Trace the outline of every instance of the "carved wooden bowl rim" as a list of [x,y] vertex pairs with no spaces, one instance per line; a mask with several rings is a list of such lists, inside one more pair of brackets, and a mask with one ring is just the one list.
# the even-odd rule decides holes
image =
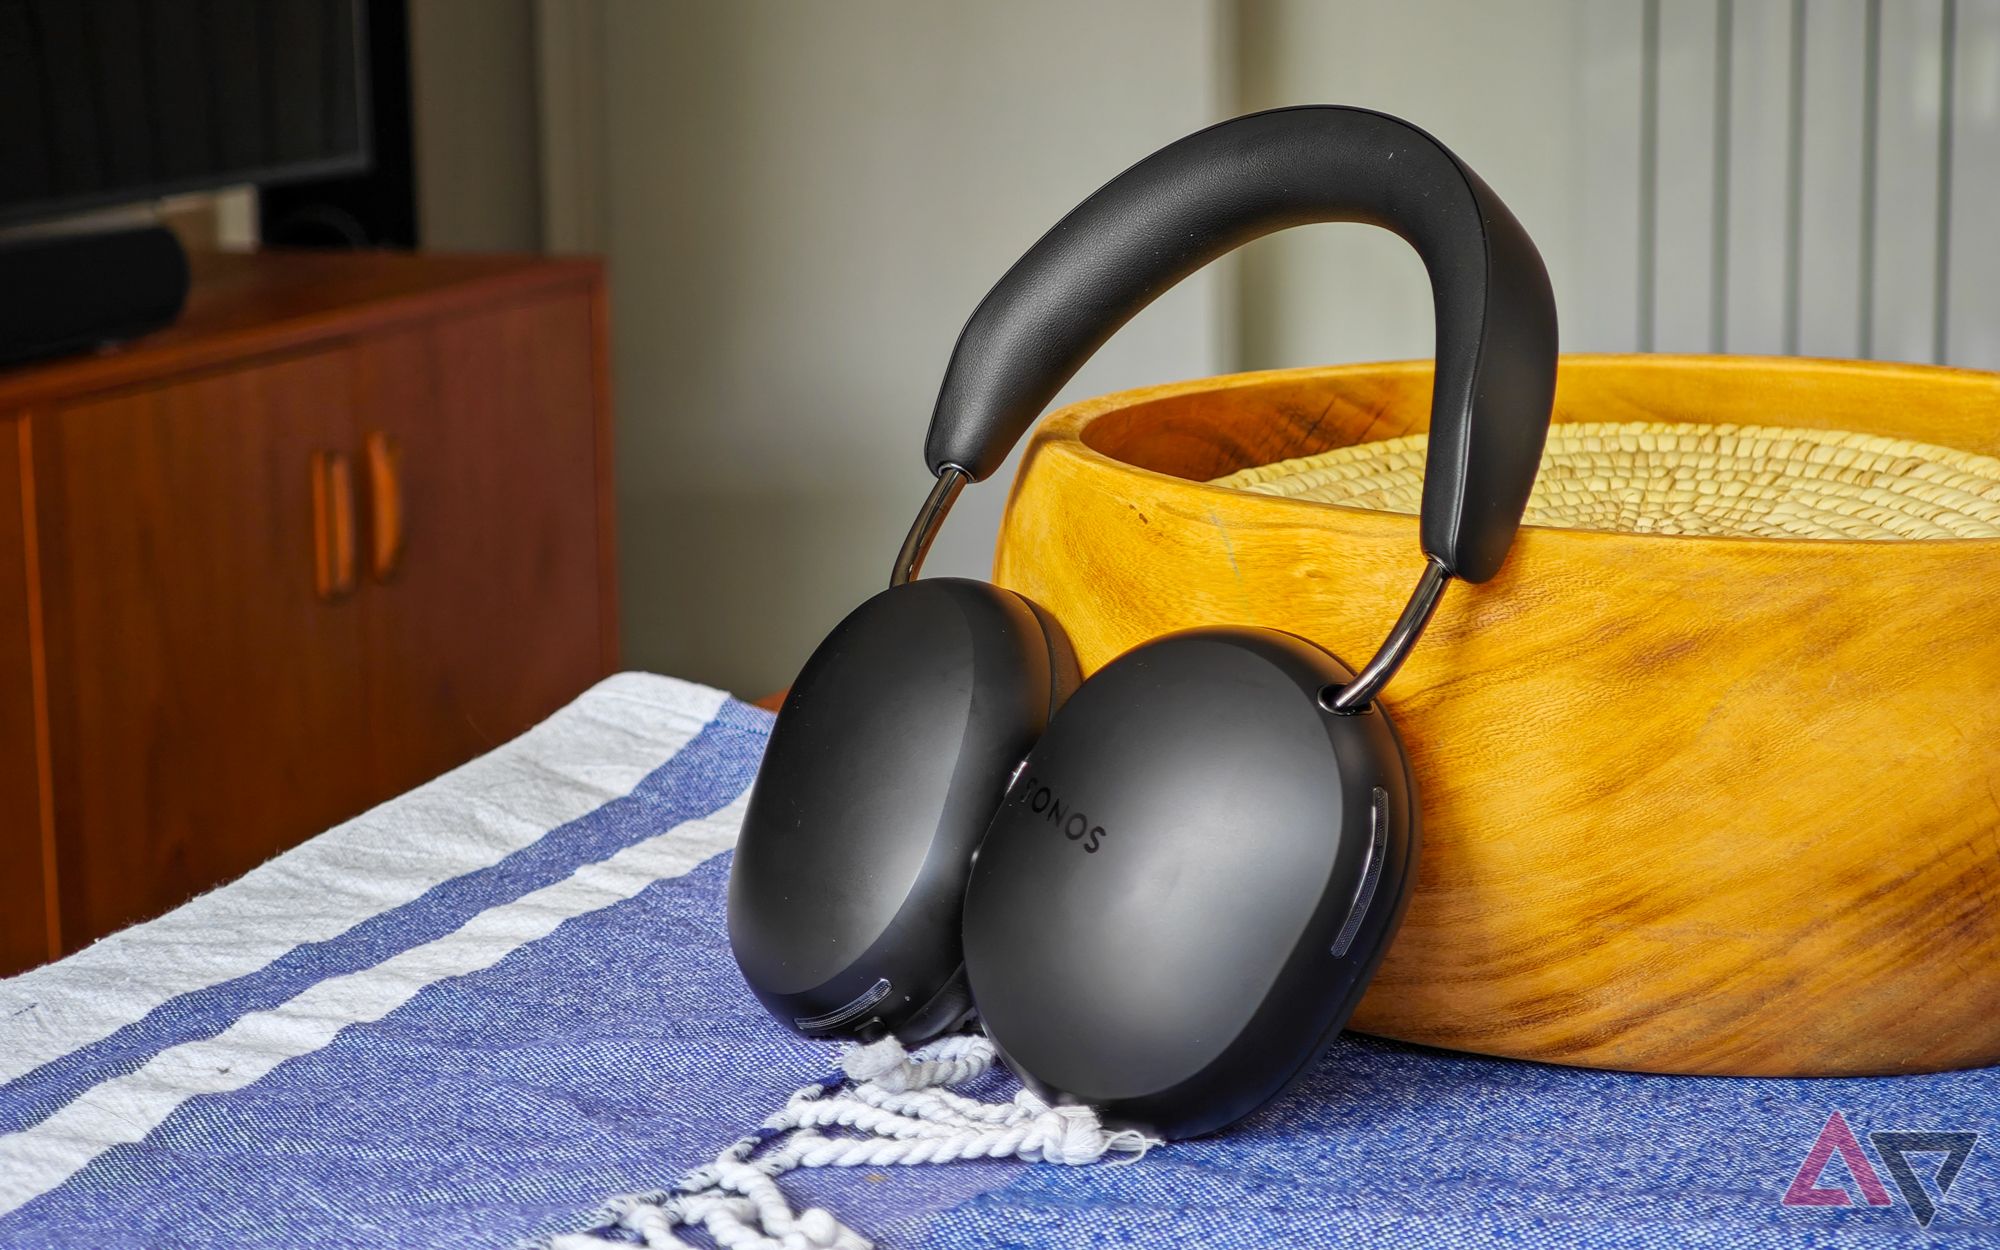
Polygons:
[[[1276,457],[1247,454],[1235,422],[1202,430],[1199,400],[1221,394],[1320,385],[1333,392],[1344,385],[1396,382],[1408,387],[1427,381],[1433,366],[1428,358],[1249,371],[1132,388],[1072,403],[1043,417],[1028,455],[1052,455],[1075,461],[1081,471],[1115,478],[1134,475],[1171,483],[1193,501],[1213,491],[1241,507],[1247,497],[1284,510],[1311,509],[1336,528],[1386,520],[1414,528],[1415,518],[1404,513],[1244,490],[1212,480],[1277,460],[1301,458],[1327,448],[1316,447]],[[1565,395],[1568,383],[1605,377],[1678,379],[1698,374],[1715,387],[1763,387],[1804,377],[1830,387],[1885,385],[1953,395],[1956,403],[1989,406],[1993,442],[1976,447],[1934,431],[1920,420],[1883,421],[1846,409],[1827,425],[1805,420],[1816,414],[1799,408],[1773,408],[1753,422],[1721,418],[1696,406],[1672,408],[1672,424],[1754,424],[1795,430],[1860,434],[2000,458],[2000,374],[1948,366],[1798,357],[1578,353],[1561,356],[1553,424],[1595,423],[1592,409]],[[1524,523],[1522,528],[1566,542],[1712,543],[1718,550],[1873,550],[1912,544],[2000,548],[2000,536],[1857,537],[1744,534],[1681,534],[1625,529],[1593,529]],[[1209,438],[1222,470],[1195,475],[1146,463],[1140,446],[1163,422],[1177,423],[1183,437],[1192,429]],[[1352,441],[1387,441],[1428,427],[1428,386],[1418,410]]]

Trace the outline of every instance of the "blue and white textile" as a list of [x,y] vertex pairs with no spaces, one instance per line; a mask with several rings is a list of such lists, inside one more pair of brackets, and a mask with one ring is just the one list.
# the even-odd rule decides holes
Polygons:
[[[771,1023],[738,980],[722,919],[729,850],[770,717],[703,688],[655,676],[614,677],[517,741],[324,835],[170,914],[0,985],[0,1247],[500,1247],[589,1227],[606,1197],[670,1185],[835,1067],[833,1048],[798,1039]],[[990,1162],[790,1173],[781,1185],[888,1247],[1076,1246],[1256,1247],[2000,1245],[2000,1072],[1863,1080],[1718,1080],[1619,1075],[1492,1060],[1347,1037],[1294,1091],[1230,1134],[1158,1149],[1123,1167]],[[1982,1133],[1938,1204],[1939,1153],[1887,1151],[1871,1132]],[[1836,1110],[1843,1134],[1798,1176]],[[1005,1099],[1016,1087],[995,1073],[977,1093]],[[1914,1203],[1889,1156],[1920,1186]]]

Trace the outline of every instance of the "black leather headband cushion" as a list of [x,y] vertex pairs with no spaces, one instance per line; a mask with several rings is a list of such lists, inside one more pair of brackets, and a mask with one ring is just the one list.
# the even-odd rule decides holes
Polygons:
[[1552,403],[1557,353],[1557,317],[1545,266],[1528,235],[1491,189],[1436,139],[1406,122],[1370,110],[1313,105],[1259,113],[1218,124],[1161,149],[1118,176],[1067,215],[1011,268],[970,317],[951,357],[930,426],[925,455],[934,474],[956,465],[977,480],[990,476],[1060,388],[1119,327],[1180,279],[1245,242],[1293,225],[1340,221],[1374,224],[1400,235],[1417,250],[1431,277],[1436,315],[1437,368],[1422,515],[1423,549],[1455,576],[1481,582],[1497,572],[1521,519],[1541,454]]

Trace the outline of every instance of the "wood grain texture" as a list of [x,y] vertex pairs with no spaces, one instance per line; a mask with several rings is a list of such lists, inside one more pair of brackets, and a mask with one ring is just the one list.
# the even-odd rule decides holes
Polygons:
[[298,357],[60,407],[40,426],[35,444],[51,692],[51,734],[65,943],[72,947],[234,876],[377,800],[355,744],[366,741],[356,685],[363,670],[359,605],[352,597],[328,604],[315,593],[311,462],[316,454],[354,445],[347,364],[337,353]]
[[591,371],[594,424],[595,483],[597,510],[597,560],[601,575],[598,590],[600,656],[606,672],[614,671],[621,663],[621,638],[618,570],[616,485],[609,282],[601,267],[593,267],[588,297],[592,348]]
[[[1680,1073],[1824,1076],[1937,1070],[2000,1062],[2000,557],[2000,541],[1818,541],[1650,536],[1527,527],[1494,581],[1450,588],[1435,622],[1387,694],[1422,792],[1424,843],[1414,904],[1353,1027],[1431,1045],[1578,1065]],[[1144,640],[1181,627],[1230,623],[1286,628],[1358,665],[1372,654],[1421,571],[1416,518],[1285,500],[1198,484],[1237,468],[1427,428],[1431,366],[1425,362],[1243,375],[1125,393],[1066,408],[1040,425],[1012,491],[996,552],[995,579],[1037,600],[1065,624],[1087,671]],[[1924,367],[1756,358],[1565,357],[1555,420],[1729,422],[1855,430],[2000,455],[2000,376]]]
[[529,727],[615,666],[617,644],[606,318],[601,264],[586,258],[268,253],[198,256],[188,313],[174,326],[111,352],[0,371],[0,909],[0,971],[14,971],[166,908]]
[[0,372],[0,411],[161,378],[325,343],[330,339],[380,332],[517,301],[552,290],[599,282],[603,268],[595,258],[272,250],[252,253],[197,253],[190,256],[193,284],[184,314],[168,328],[104,351]]
[[21,970],[58,954],[58,922],[54,902],[55,867],[50,850],[42,766],[46,752],[36,604],[31,594],[32,492],[24,471],[32,445],[27,414],[0,418],[0,977]]
[[[517,736],[607,674],[613,662],[602,648],[601,588],[614,574],[600,565],[599,477],[595,435],[591,296],[574,289],[360,343],[353,350],[357,418],[363,441],[380,434],[399,448],[401,555],[393,575],[363,593],[376,788],[386,795],[407,789]],[[384,510],[372,502],[363,510],[378,519]]]

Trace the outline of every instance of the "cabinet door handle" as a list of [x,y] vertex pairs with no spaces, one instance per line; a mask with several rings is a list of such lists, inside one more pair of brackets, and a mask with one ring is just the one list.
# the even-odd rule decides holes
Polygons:
[[405,539],[405,519],[400,472],[401,450],[395,439],[381,431],[372,431],[366,437],[364,446],[369,478],[371,509],[371,573],[378,582],[390,578],[398,566]]
[[348,457],[340,452],[314,452],[311,457],[311,468],[315,554],[315,586],[320,598],[330,601],[338,599],[353,591],[355,583],[355,549],[352,470]]

